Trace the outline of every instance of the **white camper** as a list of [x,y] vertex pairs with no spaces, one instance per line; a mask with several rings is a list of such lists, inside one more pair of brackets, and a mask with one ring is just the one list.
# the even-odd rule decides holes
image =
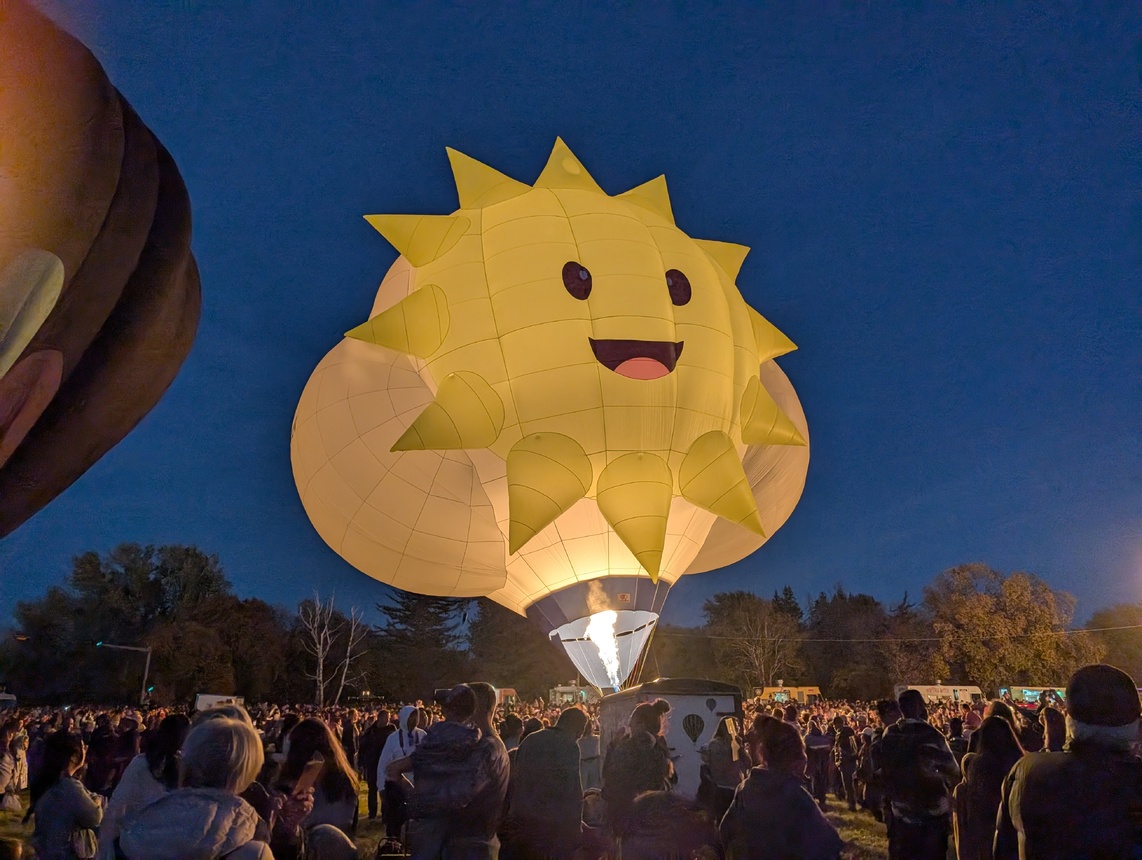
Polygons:
[[219,705],[235,705],[244,706],[244,697],[212,694],[197,694],[194,707],[195,712],[200,712]]
[[906,690],[919,690],[927,703],[948,702],[971,704],[984,698],[982,691],[978,686],[951,686],[938,684],[936,685],[897,685],[894,689],[894,694],[897,699]]
[[669,702],[671,708],[666,739],[678,778],[677,792],[692,799],[696,798],[701,780],[702,752],[708,745],[721,721],[727,717],[743,718],[741,690],[735,686],[713,681],[693,679],[661,679],[606,696],[601,701],[599,718],[601,735],[600,746],[604,762],[607,750],[620,728],[626,725],[636,705],[661,698]]

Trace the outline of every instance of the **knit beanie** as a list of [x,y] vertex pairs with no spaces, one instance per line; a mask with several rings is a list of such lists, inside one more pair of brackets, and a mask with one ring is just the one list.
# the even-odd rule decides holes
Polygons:
[[1114,667],[1103,664],[1087,665],[1076,671],[1071,678],[1066,689],[1066,704],[1069,716],[1075,721],[1093,726],[1114,727],[1128,726],[1138,720],[1142,712],[1138,691],[1132,678],[1126,673]]

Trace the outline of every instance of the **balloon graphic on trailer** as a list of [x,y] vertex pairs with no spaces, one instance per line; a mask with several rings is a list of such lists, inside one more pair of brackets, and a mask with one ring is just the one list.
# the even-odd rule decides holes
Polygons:
[[59,494],[126,435],[154,407],[176,375],[194,340],[200,309],[200,281],[191,248],[191,211],[186,189],[172,157],[110,81],[94,55],[27,3],[14,0],[0,5],[0,251],[0,537],[9,534]]
[[367,215],[367,221],[401,252],[381,284],[368,321],[351,330],[319,363],[301,394],[290,439],[293,472],[304,508],[321,537],[358,570],[401,589],[440,596],[484,596],[531,618],[561,642],[583,675],[599,688],[619,688],[627,681],[650,638],[672,584],[683,575],[723,567],[753,552],[788,519],[803,490],[808,462],[808,430],[798,398],[773,359],[796,348],[791,341],[745,302],[734,281],[748,249],[739,245],[691,238],[676,226],[663,176],[613,197],[604,192],[560,139],[532,187],[456,151],[448,150],[461,207],[449,215]]

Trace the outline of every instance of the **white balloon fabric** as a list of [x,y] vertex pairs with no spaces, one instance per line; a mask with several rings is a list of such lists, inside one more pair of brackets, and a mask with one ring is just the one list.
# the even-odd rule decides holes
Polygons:
[[369,221],[402,252],[379,288],[369,321],[353,330],[322,359],[301,395],[290,442],[294,475],[305,510],[325,541],[359,570],[398,588],[433,595],[489,598],[534,620],[561,640],[584,674],[599,687],[616,686],[586,628],[597,613],[615,612],[620,682],[625,680],[653,631],[670,586],[682,575],[724,566],[753,552],[788,519],[803,490],[808,462],[808,430],[800,402],[774,358],[796,347],[743,300],[734,282],[747,248],[691,238],[676,227],[662,177],[616,197],[606,195],[559,140],[536,185],[526,185],[450,150],[462,207],[446,216],[369,216]]

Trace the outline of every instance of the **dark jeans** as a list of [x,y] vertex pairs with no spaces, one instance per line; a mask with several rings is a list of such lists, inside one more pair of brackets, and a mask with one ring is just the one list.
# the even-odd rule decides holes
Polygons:
[[808,753],[808,775],[811,781],[813,798],[823,807],[827,800],[829,777],[829,758],[831,750],[820,752],[813,750]]
[[843,762],[838,765],[839,774],[843,797],[846,801],[850,810],[855,810],[856,806],[856,796],[854,783],[854,779],[856,768],[856,761],[851,762]]
[[945,860],[947,853],[950,824],[950,816],[931,816],[905,821],[894,815],[889,821],[888,834],[889,860]]
[[384,787],[382,811],[382,819],[385,826],[387,838],[400,840],[401,836],[401,831],[407,819],[407,796],[403,786],[399,783],[392,781],[386,781]]
[[366,776],[367,790],[367,801],[368,817],[375,820],[378,810],[378,788],[376,780],[376,767],[369,771],[367,770]]

